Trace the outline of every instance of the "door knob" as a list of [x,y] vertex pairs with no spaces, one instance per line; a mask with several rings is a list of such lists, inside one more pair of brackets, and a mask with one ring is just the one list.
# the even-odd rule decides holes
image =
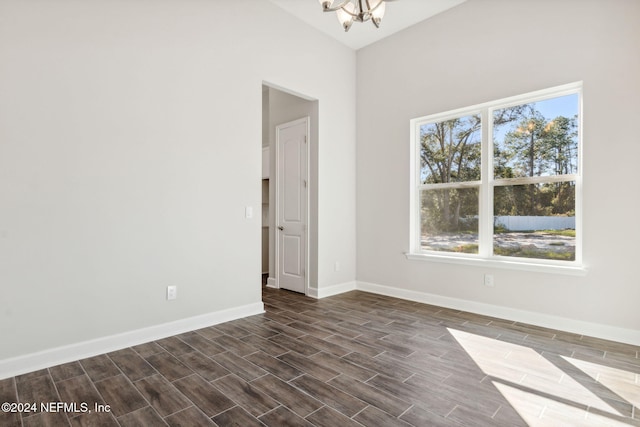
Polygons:
[[285,227],[281,226],[276,227],[281,231],[285,230],[284,229],[284,228]]

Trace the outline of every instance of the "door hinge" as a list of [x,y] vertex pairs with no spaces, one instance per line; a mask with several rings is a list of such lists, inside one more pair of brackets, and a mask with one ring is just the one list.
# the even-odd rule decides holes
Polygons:
[[307,180],[303,180],[304,187],[307,188]]
[[307,143],[307,137],[305,134],[304,139],[304,143]]

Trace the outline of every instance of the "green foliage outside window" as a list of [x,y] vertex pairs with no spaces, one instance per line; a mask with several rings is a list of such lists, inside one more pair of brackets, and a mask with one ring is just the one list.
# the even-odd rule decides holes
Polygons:
[[[506,216],[519,217],[576,217],[576,182],[574,177],[578,172],[578,94],[570,94],[561,97],[490,110],[492,163],[492,213],[495,218]],[[483,125],[482,114],[480,112],[444,120],[426,123],[419,126],[420,186],[420,209],[421,247],[429,250],[477,253],[479,243],[480,193],[488,178],[482,176]],[[521,237],[522,242],[504,244],[499,238],[494,239],[494,254],[530,258],[573,260],[575,248],[575,228],[562,235],[561,230],[550,229],[544,237],[564,238],[566,241],[548,241],[543,250],[528,242],[531,236]],[[495,223],[494,237],[511,231]],[[542,233],[542,230],[531,229],[527,233]],[[553,246],[567,246],[559,250]]]

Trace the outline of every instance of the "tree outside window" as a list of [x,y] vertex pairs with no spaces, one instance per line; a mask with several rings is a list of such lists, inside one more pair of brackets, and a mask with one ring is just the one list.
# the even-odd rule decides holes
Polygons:
[[416,181],[419,226],[418,251],[472,254],[488,257],[505,257],[557,261],[576,261],[576,217],[579,174],[579,87],[558,95],[548,94],[532,96],[530,101],[523,97],[524,102],[496,102],[465,110],[464,114],[438,115],[437,120],[417,119],[414,123],[419,166]]

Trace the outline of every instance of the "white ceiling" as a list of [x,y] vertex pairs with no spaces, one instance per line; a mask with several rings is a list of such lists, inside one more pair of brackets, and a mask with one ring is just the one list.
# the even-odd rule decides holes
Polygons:
[[378,30],[371,22],[359,23],[355,22],[349,31],[345,33],[337,19],[335,12],[324,13],[318,0],[269,0],[273,3],[310,25],[336,39],[347,46],[356,50],[377,41],[464,2],[465,0],[398,0],[387,3],[386,13]]

